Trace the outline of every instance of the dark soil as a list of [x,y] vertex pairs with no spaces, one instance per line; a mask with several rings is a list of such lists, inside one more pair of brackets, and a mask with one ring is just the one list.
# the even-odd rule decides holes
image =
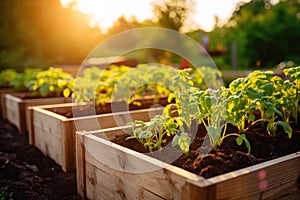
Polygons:
[[[223,141],[222,145],[215,150],[211,150],[203,154],[206,150],[211,148],[202,145],[205,138],[206,132],[203,127],[199,126],[196,136],[190,146],[190,152],[186,155],[181,152],[178,148],[172,148],[170,144],[166,145],[161,151],[156,151],[147,154],[151,156],[162,160],[201,176],[208,178],[243,168],[269,160],[300,151],[300,133],[299,129],[293,128],[293,136],[290,140],[284,131],[279,129],[277,137],[273,137],[267,133],[266,129],[258,124],[247,131],[246,136],[251,145],[251,154],[248,154],[247,148],[243,143],[240,147],[236,142],[236,137],[228,137]],[[142,153],[146,153],[149,151],[135,139],[124,140],[129,136],[127,135],[123,135],[116,138],[113,142]],[[234,126],[230,128],[234,131]]]
[[[134,110],[145,109],[150,108],[157,104],[161,106],[166,106],[168,103],[166,96],[162,98],[158,99],[139,99],[128,105],[125,101],[123,102],[111,102],[104,104],[106,105],[101,105],[94,107],[93,106],[95,105],[84,105],[76,107],[52,108],[46,109],[48,110],[55,113],[63,116],[67,118],[80,117],[93,115],[96,111],[96,114],[103,114],[115,112],[120,112],[130,110],[130,111]],[[76,113],[76,116],[73,116],[73,112]]]
[[0,199],[29,200],[46,200],[50,199],[65,200],[80,200],[81,198],[77,195],[76,182],[76,172],[65,173],[60,169],[62,168],[52,160],[44,156],[39,150],[28,144],[28,138],[26,134],[19,134],[16,127],[1,118],[0,119]]

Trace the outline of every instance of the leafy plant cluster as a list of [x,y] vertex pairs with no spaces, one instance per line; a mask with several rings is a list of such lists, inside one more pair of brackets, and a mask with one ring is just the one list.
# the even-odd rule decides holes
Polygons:
[[72,76],[67,73],[63,72],[61,68],[54,68],[50,67],[48,70],[44,70],[37,68],[27,68],[23,73],[18,73],[12,69],[3,70],[0,74],[0,80],[1,86],[9,86],[18,91],[28,91],[34,96],[38,95],[47,97],[52,96],[63,96],[68,97],[72,90],[73,84],[73,80]]
[[41,69],[37,68],[28,68],[23,71],[25,72],[20,73],[16,73],[16,74],[13,79],[10,80],[8,85],[13,87],[15,90],[20,91],[24,91],[28,90],[28,85],[30,81],[35,79],[37,74],[37,73],[41,71]]
[[8,87],[10,86],[10,82],[17,76],[17,72],[15,70],[11,69],[7,69],[0,72],[0,87]]
[[121,77],[131,69],[130,67],[126,66],[122,66],[110,65],[108,69],[101,69],[97,67],[93,67],[86,69],[81,77],[77,77],[74,83],[74,89],[72,95],[72,97],[76,103],[91,102],[95,102],[96,105],[102,105],[106,103],[111,100],[112,95],[113,91],[115,85]]
[[[33,96],[37,95],[46,97],[57,96],[72,97],[76,103],[89,102],[95,102],[96,105],[102,105],[110,101],[126,101],[129,103],[139,104],[139,102],[133,100],[149,95],[155,95],[155,101],[162,95],[169,95],[172,90],[175,94],[179,87],[179,84],[182,80],[175,81],[177,73],[185,74],[185,81],[191,85],[203,89],[207,88],[207,84],[204,78],[200,74],[205,72],[206,78],[217,80],[222,75],[216,70],[207,70],[207,67],[200,67],[199,70],[188,69],[185,71],[177,70],[169,66],[158,64],[139,64],[135,69],[127,66],[120,66],[112,65],[107,69],[101,69],[95,66],[84,70],[82,76],[74,78],[69,74],[64,72],[59,68],[50,68],[46,70],[28,68],[22,73],[18,73],[11,69],[2,71],[0,75],[0,82],[10,86],[19,91],[29,91]],[[211,71],[209,74],[205,71]]]
[[58,68],[53,68],[51,67],[47,70],[41,71],[36,73],[36,77],[28,82],[27,86],[29,90],[33,95],[50,96],[63,96],[68,97],[71,93],[73,86],[73,79],[71,75],[62,71],[62,69]]
[[177,70],[169,66],[158,64],[139,64],[135,69],[127,66],[118,66],[112,65],[106,70],[93,67],[86,69],[81,77],[77,77],[74,83],[74,88],[72,92],[72,97],[76,103],[89,102],[95,102],[96,105],[102,105],[110,101],[127,101],[127,103],[133,103],[138,104],[139,102],[133,100],[148,95],[155,95],[157,100],[162,95],[169,95],[172,90],[172,92],[177,91],[179,82],[175,83],[177,73],[185,73],[186,79],[185,81],[192,85],[195,85],[205,89],[206,84],[199,75],[195,75],[196,72],[191,70],[183,72],[184,71]]
[[[192,133],[191,133],[193,122],[197,122],[197,124],[203,124],[207,132],[211,147],[216,148],[221,145],[224,139],[230,136],[234,136],[238,145],[245,144],[250,154],[251,146],[246,137],[247,130],[258,123],[265,127],[268,133],[275,137],[278,127],[285,131],[288,137],[292,138],[292,130],[291,125],[299,125],[299,121],[297,117],[300,111],[299,107],[300,75],[300,66],[283,70],[285,74],[290,79],[284,80],[280,77],[273,75],[273,71],[255,71],[244,78],[238,78],[231,83],[228,88],[222,87],[218,89],[210,89],[202,90],[187,83],[184,78],[180,78],[179,90],[169,95],[169,102],[176,101],[166,106],[162,115],[154,117],[151,121],[146,123],[138,121],[129,124],[129,128],[133,131],[133,135],[128,138],[136,138],[146,147],[151,151],[155,148],[160,150],[166,141],[165,136],[173,136],[172,146],[178,145],[183,152],[188,153],[191,140]],[[229,124],[236,126],[239,131],[235,133],[227,132],[227,125]],[[174,78],[175,85],[179,79]]]

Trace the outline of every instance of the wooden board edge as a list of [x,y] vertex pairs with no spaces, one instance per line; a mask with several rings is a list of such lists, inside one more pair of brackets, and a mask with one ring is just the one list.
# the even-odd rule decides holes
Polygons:
[[215,184],[221,181],[224,181],[244,175],[262,170],[267,167],[271,166],[275,164],[285,162],[292,159],[299,158],[300,160],[300,151],[298,152],[297,152],[284,156],[271,160],[267,161],[251,166],[241,169],[231,172],[221,175],[217,176],[207,179],[209,181],[206,183]]
[[[130,156],[138,158],[150,164],[155,168],[163,168],[168,171],[170,171],[191,180],[195,181],[199,181],[204,180],[204,178],[187,171],[159,160],[143,154],[127,148],[114,143],[108,140],[105,135],[106,134],[118,133],[122,127],[115,127],[106,129],[97,132],[96,131],[86,132],[84,133],[85,141],[89,139],[94,140],[97,142],[100,142],[113,148],[117,149],[130,155]],[[126,126],[123,127],[124,129]]]
[[84,132],[77,132],[76,135],[76,176],[77,188],[77,192],[81,197],[86,198],[86,178],[85,180],[86,174],[85,155],[85,147],[84,134],[87,134]]
[[52,112],[43,108],[42,106],[34,106],[33,108],[33,112],[37,112],[42,113],[45,115],[47,115],[62,121],[68,121],[68,118],[65,117],[54,112]]

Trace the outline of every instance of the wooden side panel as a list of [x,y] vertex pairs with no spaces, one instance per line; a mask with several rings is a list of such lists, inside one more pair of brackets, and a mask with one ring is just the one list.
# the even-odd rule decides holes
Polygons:
[[64,151],[62,142],[64,133],[62,127],[64,123],[61,121],[54,119],[49,116],[39,112],[34,112],[34,136],[35,146],[46,156],[48,156],[53,159],[57,163],[61,165],[62,165],[63,161],[63,156],[62,156]]
[[[36,106],[50,104],[55,104],[59,103],[70,102],[71,98],[67,99],[63,97],[46,98],[26,99],[25,99],[20,98],[27,94],[28,96],[28,93],[12,93],[10,94],[6,94],[5,97],[6,105],[7,119],[12,123],[17,126],[20,132],[24,132],[27,130],[26,111],[29,106]],[[30,115],[28,119],[31,119]],[[31,127],[29,124],[29,128]]]
[[[85,149],[84,153],[85,157],[85,171],[86,175],[84,180],[86,184],[86,195],[88,199],[182,199],[181,193],[187,179],[197,181],[204,180],[202,178],[180,169],[161,162],[144,155],[135,152],[114,144],[106,140],[90,135],[84,135]],[[76,166],[81,168],[84,166]]]
[[33,132],[34,128],[33,113],[33,108],[35,107],[29,106],[26,110],[26,125],[28,133],[29,140],[29,144],[32,145],[34,145],[35,141],[34,140],[34,134]]
[[85,181],[86,173],[85,155],[84,136],[85,132],[81,132],[76,134],[76,169],[77,187],[77,193],[82,197],[86,198],[86,183]]
[[113,128],[95,132],[85,133],[84,138],[81,155],[81,163],[76,168],[84,169],[84,173],[81,173],[81,185],[85,185],[84,194],[89,199],[202,199],[206,200],[243,199],[263,199],[267,200],[276,199],[297,199],[299,195],[300,165],[300,152],[266,162],[246,168],[218,176],[209,179],[205,179],[175,167],[173,167],[157,160],[112,143],[104,138],[112,138],[120,132],[121,128]]
[[211,184],[209,181],[205,180],[200,182],[196,182],[191,180],[187,180],[186,184],[181,195],[182,197],[182,199],[187,199],[194,200],[192,199],[211,200],[215,200],[216,198],[216,186],[215,184]]
[[251,200],[254,199],[263,199],[267,200],[280,199],[297,199],[296,196],[300,197],[299,192],[297,189],[297,183],[300,177],[300,152],[276,159],[253,166],[232,172],[212,178],[200,182],[188,181],[185,188],[190,199],[195,199],[197,196],[204,200],[216,200],[230,199],[234,200],[247,199]]
[[150,117],[155,115],[162,114],[163,110],[163,108],[153,108],[149,109],[145,109],[130,111],[111,113],[106,114],[102,114],[94,116],[87,117],[73,118],[75,122],[77,132],[78,131],[91,131],[109,128],[113,127],[124,126],[129,122],[132,122],[136,120],[148,121],[152,118]]
[[5,101],[6,119],[16,126],[20,132],[21,128],[21,121],[22,119],[25,120],[23,116],[23,119],[22,116],[20,112],[20,101],[19,101],[15,98],[11,98],[12,96],[8,94],[6,94],[5,96],[4,94]]
[[[23,106],[22,111],[23,112],[25,116],[25,114],[28,108],[30,107],[44,105],[56,104],[69,102],[71,101],[70,97],[69,99],[67,99],[63,97],[55,97],[53,98],[45,98],[33,99],[23,100],[24,104],[24,108]],[[33,117],[29,115],[33,113],[31,112],[29,112],[27,117],[23,117],[25,118],[24,124],[21,126],[24,131],[28,130],[29,131],[33,131],[31,130],[33,129],[29,130],[32,127]],[[27,122],[27,119],[32,119],[32,121],[31,122]]]
[[2,114],[3,119],[6,119],[6,111],[5,100],[4,95],[9,93],[13,92],[13,89],[11,88],[0,88],[0,107]]
[[3,119],[7,119],[6,103],[6,101],[5,94],[2,94],[1,97],[1,111],[2,117]]
[[62,170],[66,172],[73,170],[76,168],[76,133],[74,129],[73,128],[73,122],[71,121],[66,121],[63,123],[61,123],[61,128],[64,130],[59,134],[63,134],[61,135],[62,139],[61,138],[62,146],[62,151],[60,152],[62,155],[62,162],[57,164],[59,164],[62,166]]
[[[75,145],[76,137],[76,130],[78,130],[78,124],[81,124],[84,130],[94,130],[90,127],[93,127],[99,129],[99,124],[106,128],[117,126],[113,119],[120,115],[118,119],[131,116],[132,120],[150,120],[149,114],[157,114],[162,112],[162,108],[148,109],[127,112],[123,112],[111,114],[107,114],[91,116],[87,117],[75,118],[68,119],[62,116],[56,114],[47,110],[43,109],[43,107],[33,107],[33,115],[34,121],[33,126],[33,131],[29,131],[29,136],[31,143],[40,149],[43,153],[56,161],[60,165],[64,171],[69,171],[75,169],[76,165],[76,143]],[[58,145],[59,142],[60,141],[62,148],[58,148],[54,145],[48,143],[51,141]],[[50,133],[52,132],[55,125],[56,134]],[[120,124],[125,125],[124,119]],[[57,154],[58,150],[61,155],[59,157]],[[56,141],[59,134],[59,141]],[[63,106],[62,109],[66,109]],[[75,120],[76,122],[76,127],[75,124]]]
[[[295,188],[297,182],[300,176],[300,152],[294,154],[283,157],[250,167],[227,174],[219,176],[215,178],[210,179],[211,181],[216,182],[216,199],[273,199],[278,198],[283,195],[283,191],[289,190],[291,188]],[[228,179],[229,176],[234,177]]]

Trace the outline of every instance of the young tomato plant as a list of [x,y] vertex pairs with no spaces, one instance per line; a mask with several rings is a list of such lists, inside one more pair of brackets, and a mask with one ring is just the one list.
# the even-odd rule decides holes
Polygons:
[[[166,106],[163,115],[155,118],[151,120],[150,125],[153,121],[157,122],[160,117],[164,119],[170,119],[167,123],[163,120],[158,121],[160,125],[155,124],[161,128],[151,133],[151,128],[149,129],[148,123],[142,126],[147,129],[143,132],[141,128],[137,128],[137,133],[143,133],[143,140],[139,140],[145,147],[145,143],[152,144],[157,142],[157,137],[152,135],[160,135],[168,130],[169,126],[165,126],[169,121],[173,122],[172,130],[174,135],[172,143],[173,146],[177,146],[185,153],[189,153],[189,146],[191,141],[190,134],[192,122],[196,121],[203,124],[206,128],[211,145],[215,148],[219,145],[221,145],[224,139],[229,136],[237,136],[237,143],[241,145],[241,141],[245,142],[250,152],[250,145],[245,136],[233,133],[234,134],[226,134],[225,108],[226,104],[224,100],[224,95],[223,90],[213,90],[209,89],[205,91],[198,89],[200,88],[193,87],[194,83],[191,81],[191,77],[189,75],[189,71],[181,71],[173,77],[173,81],[170,88],[174,88],[174,92],[169,95],[169,102],[173,101],[176,102]],[[136,133],[130,138],[137,138]],[[149,136],[145,142],[145,135]],[[138,124],[141,125],[140,121]]]
[[239,146],[244,142],[248,150],[248,154],[252,150],[249,142],[244,134],[232,133],[226,133],[228,121],[227,114],[228,107],[228,103],[226,98],[227,96],[227,92],[226,88],[222,88],[218,90],[211,90],[209,89],[204,92],[201,92],[199,100],[200,113],[202,113],[200,118],[200,122],[204,125],[207,131],[207,134],[210,139],[211,146],[215,149],[223,143],[224,139],[230,136],[234,136],[238,138],[236,140]]
[[173,118],[168,116],[162,115],[157,115],[150,121],[152,122],[147,123],[140,121],[136,121],[128,124],[130,127],[131,132],[134,134],[126,139],[131,139],[135,138],[136,139],[147,148],[148,148],[150,152],[157,149],[157,150],[161,150],[163,146],[167,141],[167,139],[165,136],[169,137],[174,135],[178,132],[178,128],[182,129],[182,127],[183,123],[179,117],[177,117]]
[[[185,131],[184,126],[190,127],[192,120],[191,116],[195,118],[192,113],[194,113],[194,109],[198,109],[197,105],[197,101],[192,94],[198,89],[192,87],[192,83],[188,77],[188,73],[184,71],[170,71],[166,70],[159,73],[164,73],[169,76],[167,76],[165,81],[168,82],[169,88],[176,92],[170,94],[168,100],[170,104],[165,107],[163,115],[159,115],[152,118],[150,122],[146,123],[138,121],[129,124],[130,128],[133,133],[133,135],[127,139],[136,138],[141,143],[151,151],[155,148],[160,150],[162,146],[167,141],[164,136],[173,137],[172,145],[179,145],[182,151],[189,152],[190,138]],[[181,136],[176,134],[181,131]],[[174,99],[176,103],[171,103]],[[169,75],[174,72],[173,76]],[[195,103],[191,103],[192,100]]]
[[[263,123],[268,122],[267,130],[270,134],[275,135],[278,125],[283,127],[290,138],[292,133],[290,126],[284,121],[275,121],[279,117],[285,119],[283,114],[280,111],[284,105],[283,106],[282,101],[278,101],[283,95],[282,91],[283,81],[280,77],[273,76],[273,72],[267,72],[255,71],[244,78],[240,78],[232,82],[229,87],[229,94],[227,98],[228,103],[228,107],[227,116],[228,122],[238,127],[239,131],[243,132],[248,129],[252,125],[260,121]],[[254,115],[254,111],[259,111],[260,118]],[[248,128],[245,128],[247,124]]]

